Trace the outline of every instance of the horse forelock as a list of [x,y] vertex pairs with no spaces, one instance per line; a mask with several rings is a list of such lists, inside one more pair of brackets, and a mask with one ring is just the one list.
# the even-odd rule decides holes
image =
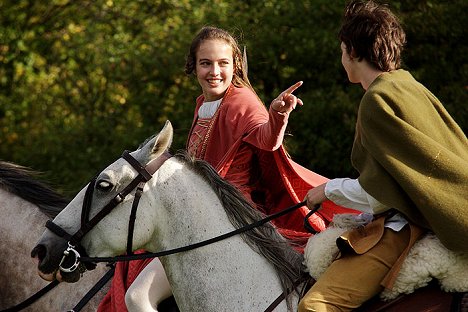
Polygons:
[[[281,281],[284,290],[293,288],[293,284],[303,279],[303,256],[291,247],[293,242],[288,241],[278,233],[274,226],[270,223],[245,232],[241,235],[246,243],[254,250],[266,258],[275,268]],[[236,229],[255,222],[265,217],[261,212],[254,208],[238,189],[228,182],[220,177],[213,167],[205,161],[193,158],[184,152],[180,152],[174,156],[186,163],[195,172],[201,176],[214,190],[221,202],[229,219]]]
[[36,179],[38,173],[28,168],[4,161],[0,161],[0,188],[1,188],[39,207],[39,209],[52,219],[67,205],[68,200],[55,191],[49,186],[42,182]]

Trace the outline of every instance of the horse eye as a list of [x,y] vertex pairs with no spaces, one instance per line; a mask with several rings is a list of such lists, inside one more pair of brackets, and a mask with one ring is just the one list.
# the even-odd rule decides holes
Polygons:
[[110,191],[113,187],[113,186],[110,182],[103,180],[101,180],[96,183],[96,189],[97,189],[104,192],[106,191]]

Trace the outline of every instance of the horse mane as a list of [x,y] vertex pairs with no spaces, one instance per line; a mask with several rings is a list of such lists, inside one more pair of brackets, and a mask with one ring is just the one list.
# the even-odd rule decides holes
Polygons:
[[[288,290],[297,289],[294,285],[305,280],[303,259],[303,255],[298,252],[291,247],[295,243],[282,237],[270,222],[240,234],[248,245],[258,253],[266,258],[275,268],[278,273],[284,291]],[[193,158],[185,152],[180,152],[174,155],[188,165],[192,170],[200,175],[213,189],[222,203],[229,219],[236,229],[255,222],[265,217],[265,215],[255,208],[236,187],[220,177],[213,167],[206,161]]]
[[50,218],[54,218],[68,203],[68,200],[66,199],[46,184],[37,180],[38,173],[28,168],[19,165],[4,161],[0,161],[0,188],[5,190],[35,205]]

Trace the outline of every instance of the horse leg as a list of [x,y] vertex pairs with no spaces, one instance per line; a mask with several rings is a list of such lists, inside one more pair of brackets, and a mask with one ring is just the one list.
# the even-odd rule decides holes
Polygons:
[[143,269],[135,280],[128,289],[125,296],[125,302],[129,312],[137,311],[144,312],[151,312],[158,311],[157,306],[164,300],[168,298],[172,295],[172,291],[163,267],[159,259],[156,258],[152,261]]

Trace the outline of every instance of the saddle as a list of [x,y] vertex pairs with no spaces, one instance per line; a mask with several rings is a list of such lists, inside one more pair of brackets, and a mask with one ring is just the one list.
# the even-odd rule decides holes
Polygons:
[[[453,252],[444,247],[433,233],[428,233],[415,243],[404,260],[392,289],[386,289],[380,294],[363,305],[358,311],[362,312],[373,311],[417,311],[446,312],[459,311],[468,312],[468,254]],[[330,227],[314,236],[309,240],[304,253],[305,263],[312,278],[318,279],[339,252],[336,243],[338,237],[347,230],[364,225],[369,222],[369,218],[353,215],[336,215]]]
[[402,311],[447,312],[468,312],[468,293],[451,293],[442,291],[436,281],[432,281],[426,286],[418,289],[410,294],[404,295],[400,295],[396,298],[389,301],[384,301],[378,296],[375,297],[368,301],[359,308],[354,311],[359,312],[398,312]]

